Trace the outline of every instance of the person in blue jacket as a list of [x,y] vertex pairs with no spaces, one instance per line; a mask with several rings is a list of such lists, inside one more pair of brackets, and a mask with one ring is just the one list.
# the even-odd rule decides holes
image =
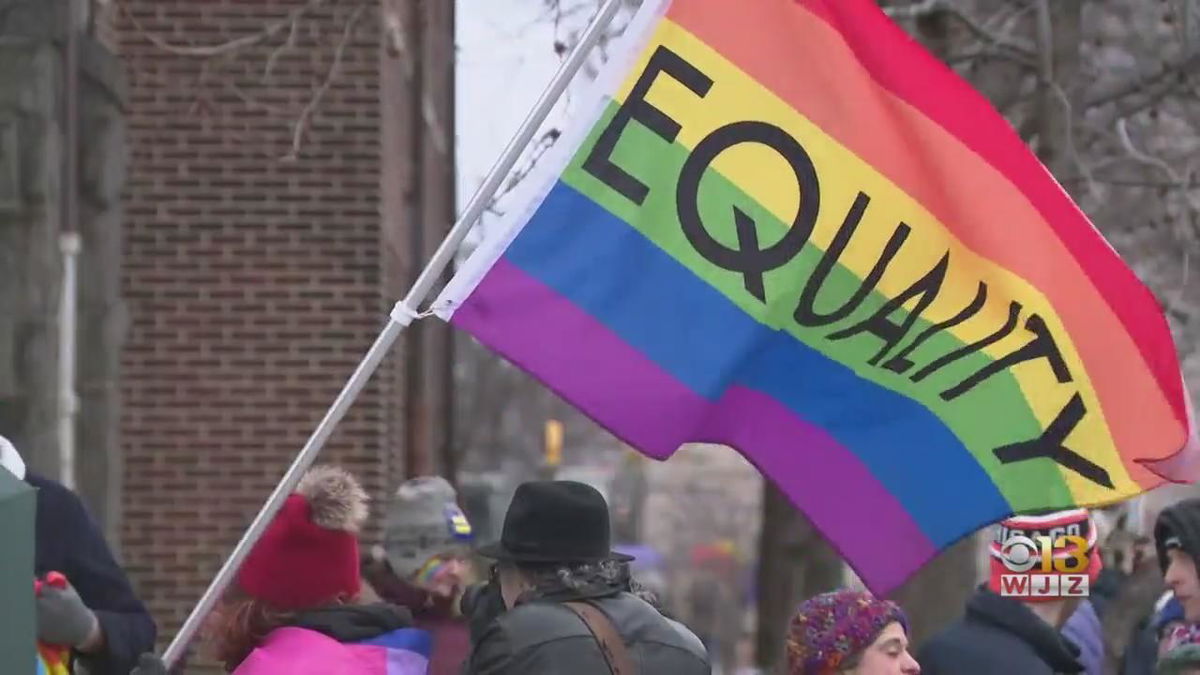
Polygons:
[[8,440],[0,435],[0,464],[36,489],[35,574],[41,580],[52,572],[60,572],[69,584],[62,588],[44,584],[37,598],[38,637],[41,642],[72,648],[74,662],[90,675],[127,675],[137,666],[139,654],[152,651],[156,637],[156,626],[143,604],[138,600],[124,572],[116,562],[98,527],[77,495],[58,482],[26,471],[19,454]]

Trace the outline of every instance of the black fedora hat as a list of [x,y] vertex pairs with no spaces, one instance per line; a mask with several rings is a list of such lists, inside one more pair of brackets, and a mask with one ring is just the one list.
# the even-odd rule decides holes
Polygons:
[[596,489],[586,484],[570,481],[536,481],[522,484],[517,489],[506,514],[500,542],[479,548],[479,555],[502,561],[543,563],[594,562],[606,560],[629,561],[633,557],[611,551],[610,518],[606,501]]

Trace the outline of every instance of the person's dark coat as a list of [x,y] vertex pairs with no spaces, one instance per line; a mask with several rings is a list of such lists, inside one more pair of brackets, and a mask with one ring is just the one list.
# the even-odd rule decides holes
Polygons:
[[968,602],[964,617],[928,641],[917,656],[924,675],[1051,675],[1080,673],[1083,669],[1078,660],[1079,650],[1019,600],[998,595],[982,587]]
[[[558,601],[542,600],[520,604],[492,621],[477,640],[465,673],[471,675],[610,675],[610,670],[593,635],[581,619]],[[643,673],[669,673],[673,675],[708,675],[711,671],[705,650],[697,637],[680,624],[666,618],[646,602],[627,592],[587,598],[610,619],[625,642],[632,659]]]
[[[1154,675],[1156,668],[1158,645],[1158,633],[1156,625],[1158,614],[1152,611],[1140,619],[1136,625],[1130,629],[1128,640],[1119,657],[1117,672],[1121,675]],[[1107,566],[1101,573],[1099,579],[1091,586],[1089,600],[1096,609],[1102,624],[1110,607],[1115,607],[1125,585],[1131,581],[1131,577]],[[1114,611],[1124,611],[1122,607]]]
[[1119,673],[1123,675],[1155,675],[1158,656],[1159,636],[1151,617],[1143,620],[1135,627],[1132,638],[1123,655]]
[[99,529],[77,496],[60,483],[29,473],[25,481],[36,489],[35,573],[40,577],[52,571],[63,573],[79,594],[85,605],[95,613],[104,634],[104,646],[98,654],[75,656],[90,675],[126,675],[137,666],[139,655],[154,650],[156,627],[149,613],[135,595],[125,574],[115,560]]

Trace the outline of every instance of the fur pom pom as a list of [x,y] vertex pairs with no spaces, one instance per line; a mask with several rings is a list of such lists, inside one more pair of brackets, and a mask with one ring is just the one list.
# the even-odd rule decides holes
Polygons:
[[298,485],[296,493],[305,497],[309,503],[313,522],[323,528],[357,533],[368,516],[367,505],[368,497],[355,478],[347,471],[339,467],[329,465],[315,466],[307,472]]

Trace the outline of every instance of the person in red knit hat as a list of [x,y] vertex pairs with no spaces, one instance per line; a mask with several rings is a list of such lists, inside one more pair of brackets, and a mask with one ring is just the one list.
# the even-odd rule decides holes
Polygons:
[[427,671],[430,639],[427,633],[413,628],[409,611],[387,604],[357,605],[361,588],[358,532],[367,515],[367,496],[349,473],[337,467],[323,466],[310,469],[241,566],[234,586],[205,625],[205,635],[228,671],[240,675],[273,673],[338,675],[342,673],[423,675]]

